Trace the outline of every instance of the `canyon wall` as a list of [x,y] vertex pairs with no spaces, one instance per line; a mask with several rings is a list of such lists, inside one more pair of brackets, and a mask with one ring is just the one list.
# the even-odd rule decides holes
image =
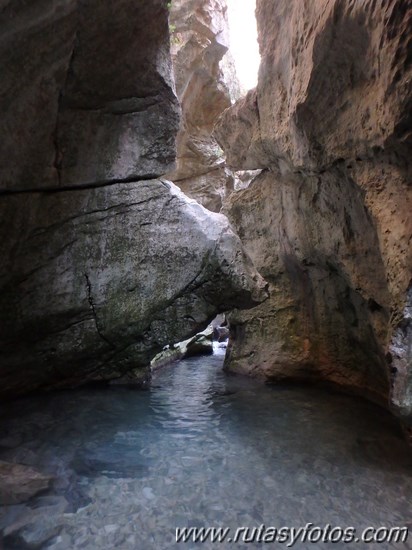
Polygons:
[[170,7],[171,49],[177,93],[182,109],[181,123],[177,138],[177,150],[176,169],[169,173],[168,177],[178,185],[186,194],[195,199],[209,209],[216,212],[220,211],[224,199],[233,188],[233,175],[227,170],[223,153],[212,133],[219,115],[239,97],[240,93],[233,60],[228,50],[229,44],[227,9],[225,0],[173,0]]
[[148,2],[96,0],[23,1],[13,0],[5,3],[0,14],[2,79],[0,83],[2,143],[0,151],[0,245],[2,261],[0,277],[0,394],[10,396],[40,388],[75,386],[91,380],[143,381],[151,358],[167,343],[179,341],[203,328],[216,313],[240,303],[248,307],[264,298],[264,284],[244,253],[239,240],[223,216],[210,213],[159,176],[173,169],[180,107],[174,93],[169,40],[168,8],[162,0]]
[[238,170],[264,170],[248,188],[231,196],[225,209],[261,274],[270,282],[270,300],[247,312],[231,313],[231,346],[225,365],[229,370],[261,376],[269,380],[311,380],[331,382],[386,403],[390,393],[391,408],[408,422],[412,422],[412,338],[411,331],[412,225],[411,161],[412,157],[412,6],[407,1],[301,0],[257,0],[257,16],[262,60],[257,88],[222,115],[215,134],[226,154],[229,167]]
[[167,10],[161,0],[148,4],[123,0],[116,2],[89,0],[27,1],[7,1],[0,14],[1,35],[0,56],[2,75],[0,86],[0,110],[2,114],[2,144],[0,155],[1,190],[55,189],[59,187],[74,187],[123,180],[134,180],[156,176],[173,166],[175,154],[174,143],[179,120],[177,102],[174,94],[169,51]]

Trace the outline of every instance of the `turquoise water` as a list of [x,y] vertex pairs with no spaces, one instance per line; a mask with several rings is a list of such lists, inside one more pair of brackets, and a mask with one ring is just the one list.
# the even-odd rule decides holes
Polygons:
[[[157,373],[149,390],[143,391],[127,389],[85,389],[23,399],[2,407],[0,427],[0,459],[28,464],[55,476],[54,486],[49,492],[24,505],[6,507],[0,510],[0,527],[13,534],[3,541],[3,549],[35,547],[51,550],[85,549],[158,550],[173,548],[286,548],[286,544],[242,543],[175,543],[175,527],[229,527],[280,526],[299,527],[309,522],[319,526],[356,527],[359,532],[366,526],[412,526],[412,466],[411,455],[394,420],[383,410],[362,400],[313,388],[285,387],[268,387],[250,380],[226,375],[221,370],[224,352],[218,351],[214,356],[188,359]],[[412,548],[410,542],[393,544],[296,543],[293,548]]]

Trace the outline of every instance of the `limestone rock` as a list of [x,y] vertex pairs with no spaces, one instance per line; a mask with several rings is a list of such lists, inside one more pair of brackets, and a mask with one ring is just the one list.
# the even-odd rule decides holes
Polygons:
[[411,356],[412,342],[412,286],[408,291],[407,301],[403,315],[393,334],[388,356],[392,373],[393,385],[391,399],[394,410],[403,417],[407,419],[409,424],[412,425],[412,360]]
[[6,547],[15,548],[23,548],[27,550],[41,548],[44,544],[57,535],[61,529],[63,521],[63,514],[68,509],[69,505],[66,499],[61,496],[49,496],[36,499],[35,508],[28,510],[3,530]]
[[0,185],[2,190],[49,188],[94,185],[114,180],[126,180],[157,176],[172,168],[175,154],[175,136],[178,125],[178,105],[174,94],[169,50],[168,11],[164,1],[138,2],[131,0],[120,0],[114,3],[109,0],[47,0],[40,2],[22,2],[11,0],[3,7],[0,16],[2,78],[0,85],[0,103],[2,138],[0,157]]
[[220,117],[214,130],[214,135],[224,151],[226,156],[227,165],[234,170],[258,170],[270,166],[271,162],[270,155],[267,155],[262,143],[260,129],[260,116],[256,90],[250,90],[245,97],[241,99],[231,108],[226,110]]
[[[372,0],[362,2],[339,0],[306,1],[303,9],[301,0],[272,2],[268,0],[257,0],[257,13],[259,40],[262,59],[257,90],[248,94],[247,108],[236,116],[239,125],[236,132],[226,133],[224,148],[238,168],[247,159],[262,168],[261,157],[267,158],[265,164],[284,162],[292,168],[305,170],[328,166],[339,159],[369,158],[375,148],[384,148],[393,145],[405,155],[412,145],[410,112],[412,91],[410,45],[411,6],[401,0],[391,0],[383,5]],[[233,139],[241,135],[240,127],[246,130],[242,147],[235,146]],[[234,111],[223,114],[223,125],[233,119]]]
[[[2,79],[0,85],[0,108],[3,133],[0,166],[2,200],[0,206],[0,246],[2,257],[0,272],[0,394],[10,396],[39,388],[76,386],[91,380],[115,380],[120,383],[146,383],[150,358],[167,343],[179,341],[201,330],[218,312],[236,305],[249,306],[262,298],[262,283],[224,217],[214,216],[180,193],[173,185],[154,179],[172,169],[175,158],[175,142],[180,109],[174,92],[167,3],[162,0],[148,2],[96,0],[46,0],[37,3],[10,0],[0,13]],[[223,14],[210,23],[212,12],[207,10],[195,20],[206,22],[208,46],[202,43],[199,48],[210,62],[210,78],[214,77],[226,46],[220,28]],[[227,96],[227,90],[216,90],[219,108]]]
[[0,275],[0,311],[1,327],[0,366],[1,394],[6,395],[41,388],[75,386],[88,381],[120,378],[127,372],[147,366],[154,355],[168,343],[179,341],[199,331],[219,312],[235,307],[250,307],[264,298],[264,282],[256,272],[225,217],[208,211],[182,193],[169,181],[147,181],[47,194],[39,193],[6,196],[1,202],[1,232],[9,237],[1,242],[2,268]]
[[215,123],[220,114],[239,96],[239,88],[234,67],[234,63],[228,51],[229,42],[228,35],[227,8],[224,0],[173,0],[170,13],[172,55],[176,84],[176,89],[182,108],[181,126],[177,136],[177,159],[176,170],[168,174],[169,179],[177,183],[182,190],[212,211],[219,211],[222,205],[222,201],[232,185],[232,178],[225,168],[223,153],[212,134]]
[[211,338],[207,338],[204,334],[199,334],[192,338],[187,344],[186,349],[185,357],[188,357],[200,355],[208,355],[213,354],[213,342]]
[[222,114],[215,133],[232,170],[264,170],[248,189],[231,197],[228,212],[261,274],[270,282],[271,299],[247,314],[232,314],[232,340],[226,367],[276,379],[312,379],[332,381],[381,400],[387,398],[391,379],[394,409],[406,419],[411,419],[410,376],[412,356],[409,341],[407,294],[412,276],[412,250],[411,125],[412,85],[411,40],[412,8],[407,2],[392,0],[383,4],[369,0],[362,2],[337,0],[314,2],[257,0],[258,33],[262,58],[257,89]]
[[18,504],[26,501],[40,492],[48,489],[52,480],[51,476],[42,473],[33,468],[28,466],[0,461],[0,503],[2,506],[7,505]]
[[[382,349],[385,342],[390,297],[386,287],[385,270],[379,251],[375,229],[363,207],[358,189],[339,172],[326,174],[321,177],[283,176],[265,172],[246,189],[231,196],[230,217],[259,271],[270,283],[270,299],[251,311],[234,313],[230,316],[231,340],[226,366],[232,371],[264,377],[272,381],[290,379],[298,380],[321,379],[332,381],[350,390],[357,390],[379,401],[384,401],[388,390],[385,361]],[[373,277],[370,271],[371,264],[375,267]]]
[[164,349],[160,352],[151,360],[150,365],[151,371],[153,372],[180,360],[183,358],[181,347],[178,345],[171,345],[173,346],[166,345]]
[[170,345],[165,346],[163,350],[153,358],[150,364],[151,370],[155,371],[163,367],[187,357],[199,355],[206,355],[213,354],[213,328],[211,323],[205,330],[186,340]]

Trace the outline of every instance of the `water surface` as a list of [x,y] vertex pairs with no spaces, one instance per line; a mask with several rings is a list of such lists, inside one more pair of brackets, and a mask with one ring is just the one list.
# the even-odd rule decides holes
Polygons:
[[[25,537],[18,539],[16,548],[23,549],[23,541],[47,540],[39,547],[49,550],[167,550],[171,548],[287,548],[283,545],[251,543],[247,544],[175,544],[175,528],[186,526],[252,527],[257,526],[303,526],[310,521],[316,525],[353,526],[360,531],[367,526],[412,526],[412,472],[411,455],[393,418],[380,408],[359,399],[312,388],[270,387],[246,379],[225,375],[221,370],[223,356],[221,352],[209,357],[187,359],[156,374],[151,388],[146,391],[123,389],[85,389],[23,399],[2,407],[0,426],[0,459],[32,465],[56,477],[53,489],[25,505],[5,507],[0,512],[0,529],[19,521]],[[412,548],[409,544],[296,544],[293,548]]]

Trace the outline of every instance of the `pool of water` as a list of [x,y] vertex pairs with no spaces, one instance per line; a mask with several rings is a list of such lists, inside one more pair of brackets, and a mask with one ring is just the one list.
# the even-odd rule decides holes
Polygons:
[[[250,380],[226,375],[222,372],[223,350],[212,356],[188,359],[155,374],[152,387],[145,391],[126,389],[86,389],[27,398],[2,406],[0,425],[0,459],[31,465],[55,476],[54,486],[47,494],[34,498],[27,504],[0,508],[0,529],[17,524],[22,534],[3,541],[3,548],[43,548],[49,550],[167,550],[171,548],[286,548],[286,544],[244,543],[175,543],[175,527],[230,527],[234,533],[237,527],[301,527],[310,522],[318,526],[353,526],[359,531],[368,526],[412,526],[412,466],[411,455],[393,418],[383,410],[363,400],[313,388],[285,387],[268,387]],[[411,548],[410,542],[391,544],[297,543],[293,548]]]

